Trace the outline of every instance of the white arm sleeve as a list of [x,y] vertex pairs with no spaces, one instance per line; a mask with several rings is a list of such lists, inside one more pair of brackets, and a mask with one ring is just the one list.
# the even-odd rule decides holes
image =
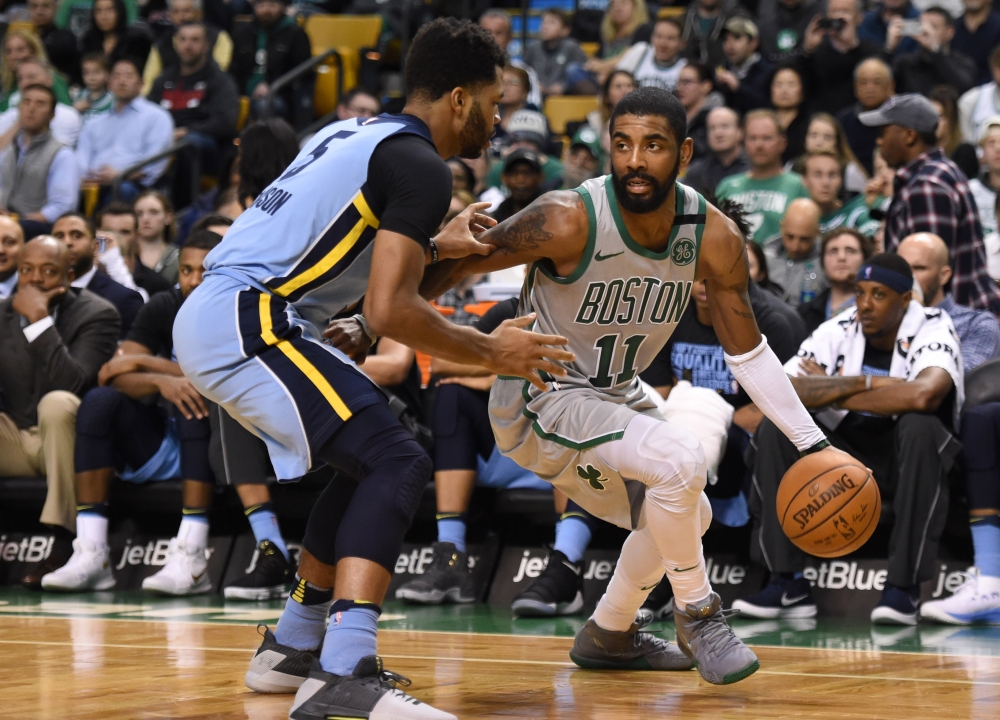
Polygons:
[[803,451],[825,440],[825,436],[799,399],[781,363],[767,344],[767,338],[762,336],[761,344],[749,352],[735,357],[725,353],[725,359],[733,375],[764,415],[774,423],[799,450]]
[[136,290],[136,287],[133,276],[131,275],[118,247],[114,247],[109,249],[99,256],[99,260],[104,267],[107,273],[112,279],[130,289]]

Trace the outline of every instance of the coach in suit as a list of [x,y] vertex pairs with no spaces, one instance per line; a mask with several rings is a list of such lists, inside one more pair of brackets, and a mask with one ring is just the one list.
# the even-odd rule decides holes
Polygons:
[[92,225],[81,213],[71,212],[58,217],[52,228],[52,236],[68,245],[70,261],[74,274],[72,287],[89,290],[110,302],[117,310],[121,320],[121,339],[125,338],[144,302],[142,296],[137,292],[119,283],[98,267],[95,261],[99,248]]
[[57,529],[57,540],[46,563],[59,566],[69,558],[68,534],[75,530],[74,454],[75,418],[81,395],[96,384],[99,369],[115,352],[120,328],[118,313],[110,303],[86,290],[71,288],[70,254],[65,244],[47,236],[27,242],[20,251],[17,292],[0,303],[0,477],[45,476],[49,488],[40,521]]

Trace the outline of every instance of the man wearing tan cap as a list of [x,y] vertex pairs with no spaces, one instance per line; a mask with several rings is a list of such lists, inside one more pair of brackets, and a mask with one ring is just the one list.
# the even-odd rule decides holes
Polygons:
[[759,33],[757,25],[750,19],[742,17],[733,17],[726,22],[722,36],[724,56],[726,60],[725,67],[716,71],[716,83],[725,95],[726,105],[734,109],[741,115],[754,109],[768,107],[770,103],[770,83],[776,67],[758,52],[759,42]]

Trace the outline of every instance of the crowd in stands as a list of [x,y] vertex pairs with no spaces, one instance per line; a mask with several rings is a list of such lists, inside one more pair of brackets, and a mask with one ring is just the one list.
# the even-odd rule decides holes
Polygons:
[[[931,501],[955,473],[965,478],[978,573],[969,580],[1000,591],[1000,462],[985,450],[1000,445],[1000,395],[963,409],[965,378],[978,368],[999,376],[1000,342],[1000,15],[989,0],[937,3],[905,0],[692,0],[687,4],[610,0],[571,12],[543,9],[538,34],[503,68],[499,122],[489,150],[476,160],[450,159],[454,196],[446,221],[480,199],[499,222],[511,218],[549,190],[570,189],[610,171],[609,115],[617,102],[636,87],[655,86],[675,93],[686,112],[693,156],[678,178],[743,222],[752,283],[749,297],[759,326],[830,438],[874,468],[895,519],[879,621],[915,623],[917,592],[935,566],[946,505]],[[300,19],[320,5],[289,7],[281,0],[169,0],[164,4],[114,0],[28,0],[25,21],[6,29],[0,64],[0,476],[45,476],[49,491],[40,520],[57,534],[51,555],[23,579],[31,588],[107,588],[115,581],[106,566],[109,482],[183,478],[184,514],[166,566],[143,586],[172,595],[206,592],[207,515],[216,483],[236,486],[264,560],[225,593],[232,598],[275,598],[294,571],[267,491],[268,461],[262,443],[192,389],[173,360],[170,328],[180,305],[201,280],[201,261],[230,225],[286,168],[315,129],[311,72],[273,91],[276,80],[314,55]],[[709,497],[718,523],[752,529],[750,556],[770,571],[769,585],[739,604],[754,617],[803,617],[816,612],[801,554],[784,537],[774,516],[776,484],[798,455],[733,378],[709,317],[705,286],[697,282],[672,339],[642,376],[664,415],[694,429],[709,456]],[[475,485],[545,489],[549,486],[497,453],[485,406],[493,379],[485,369],[432,360],[422,370],[412,350],[384,338],[361,367],[410,413],[412,428],[433,440],[439,537],[429,571],[399,590],[398,598],[421,603],[474,600],[465,542],[468,507]],[[582,608],[581,561],[597,521],[557,492],[555,542],[546,570],[513,604],[519,615],[573,614]],[[493,304],[490,287],[516,296],[524,267],[468,279],[435,303],[450,319],[489,332],[518,311],[516,297]],[[371,118],[399,101],[371,85],[358,85],[338,97],[333,121]],[[518,49],[510,11],[494,7],[478,19],[503,49]],[[594,101],[568,120],[551,109],[572,98]],[[659,588],[647,603],[654,615],[669,607],[669,588]],[[833,375],[846,383],[820,392],[810,378]]]

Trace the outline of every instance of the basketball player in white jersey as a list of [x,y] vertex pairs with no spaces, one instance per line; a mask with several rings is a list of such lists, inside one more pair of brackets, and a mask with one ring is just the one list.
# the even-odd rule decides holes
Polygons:
[[[714,325],[733,375],[767,417],[778,425],[803,454],[821,450],[830,444],[798,399],[782,367],[757,327],[748,297],[748,272],[744,239],[734,222],[676,179],[691,159],[692,141],[686,138],[686,113],[676,97],[662,89],[647,87],[632,92],[615,107],[610,122],[613,175],[588,181],[575,191],[547,193],[519,214],[489,231],[481,240],[498,248],[491,256],[450,261],[428,269],[421,292],[432,297],[466,274],[531,262],[521,297],[519,315],[537,314],[534,330],[566,336],[576,360],[560,363],[568,373],[563,377],[500,377],[491,391],[490,414],[499,449],[561,490],[592,514],[631,530],[606,593],[574,643],[571,657],[582,668],[684,670],[695,664],[705,680],[717,684],[735,683],[758,670],[758,659],[730,630],[708,578],[700,540],[712,517],[705,493],[706,473],[703,449],[692,433],[664,421],[641,388],[638,376],[664,345],[685,310],[693,280],[705,280]],[[665,571],[673,587],[679,649],[638,629],[635,614]]]

